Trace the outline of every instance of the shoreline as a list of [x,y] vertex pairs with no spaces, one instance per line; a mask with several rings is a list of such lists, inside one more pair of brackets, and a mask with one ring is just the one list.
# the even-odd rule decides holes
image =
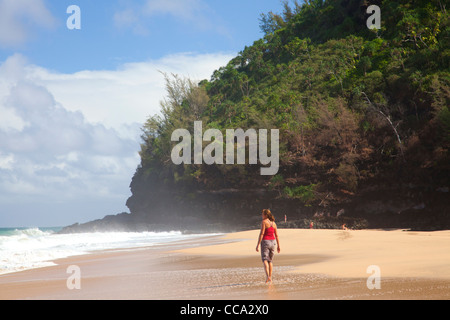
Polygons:
[[[179,241],[148,247],[109,250],[55,260],[58,265],[0,275],[0,299],[68,299],[91,299],[210,300],[259,300],[263,299],[286,300],[309,299],[450,299],[450,231],[429,232],[354,230],[345,231],[336,230],[279,229],[282,252],[275,255],[273,283],[267,286],[259,254],[255,250],[256,241],[259,230],[253,230]],[[366,284],[371,274],[366,271],[369,265],[379,265],[381,288],[370,290]],[[68,267],[73,265],[79,267],[81,289],[68,290],[67,282],[72,273],[67,273]]]

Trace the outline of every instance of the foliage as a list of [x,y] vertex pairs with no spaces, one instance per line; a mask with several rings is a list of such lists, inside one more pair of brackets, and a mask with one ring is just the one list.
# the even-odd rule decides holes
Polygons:
[[[301,3],[295,1],[292,7],[285,1],[283,14],[270,13],[261,15],[260,26],[265,35],[243,50],[226,65],[215,71],[209,80],[204,80],[199,83],[173,75],[165,75],[167,97],[161,104],[161,116],[149,117],[143,128],[141,155],[142,162],[137,174],[156,184],[175,185],[180,188],[207,189],[260,187],[278,191],[281,196],[300,199],[307,204],[320,202],[322,196],[340,192],[353,193],[366,180],[392,171],[395,166],[404,167],[411,163],[412,170],[420,170],[422,164],[439,171],[439,164],[448,163],[450,118],[449,113],[450,92],[448,15],[443,0],[396,1],[392,0],[379,1],[382,14],[382,30],[372,31],[367,29],[365,8],[359,0],[309,0]],[[176,166],[170,161],[171,133],[178,128],[185,128],[192,132],[194,120],[203,120],[203,129],[249,128],[280,129],[280,173],[272,178],[259,176],[259,165],[194,165]],[[420,145],[430,152],[419,156],[415,152]],[[439,153],[439,161],[432,158]],[[322,192],[317,191],[319,184]]]
[[317,184],[312,184],[304,186],[302,185],[294,187],[290,187],[286,186],[283,191],[284,191],[284,195],[289,198],[300,199],[304,204],[308,205],[316,199],[315,190],[317,186]]

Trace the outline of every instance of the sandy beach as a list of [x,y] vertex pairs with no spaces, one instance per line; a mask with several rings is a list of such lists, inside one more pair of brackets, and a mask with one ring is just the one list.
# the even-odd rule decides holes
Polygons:
[[[0,276],[0,299],[121,299],[206,300],[253,300],[274,299],[278,300],[321,299],[450,299],[450,231],[424,232],[369,230],[348,231],[332,230],[279,229],[281,253],[275,255],[273,283],[267,286],[259,254],[255,250],[259,230],[254,230],[142,248],[103,251],[94,254],[75,256],[55,261],[56,266],[34,269]],[[69,266],[78,266],[80,273],[80,289],[69,289],[67,283],[72,274],[67,272]]]

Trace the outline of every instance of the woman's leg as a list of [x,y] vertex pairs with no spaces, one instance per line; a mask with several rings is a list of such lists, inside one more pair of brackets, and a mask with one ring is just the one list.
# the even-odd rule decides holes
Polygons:
[[270,283],[272,281],[272,279],[273,263],[271,262],[267,263],[269,264],[269,272],[268,279]]
[[266,274],[266,283],[270,282],[271,281],[270,278],[269,273],[270,275],[270,264],[272,263],[270,263],[266,260],[263,261],[264,265],[264,269]]

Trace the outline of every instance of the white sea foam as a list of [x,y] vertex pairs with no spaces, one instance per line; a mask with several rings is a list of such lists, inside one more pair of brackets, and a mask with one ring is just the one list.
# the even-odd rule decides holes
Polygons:
[[133,248],[158,244],[197,237],[200,235],[185,235],[178,231],[166,232],[142,232],[138,233],[126,232],[90,233],[70,234],[56,234],[52,231],[44,231],[38,228],[28,228],[30,229],[12,230],[0,234],[0,274],[15,272],[30,269],[54,265],[53,260],[77,255],[86,254],[100,250],[128,248]]

